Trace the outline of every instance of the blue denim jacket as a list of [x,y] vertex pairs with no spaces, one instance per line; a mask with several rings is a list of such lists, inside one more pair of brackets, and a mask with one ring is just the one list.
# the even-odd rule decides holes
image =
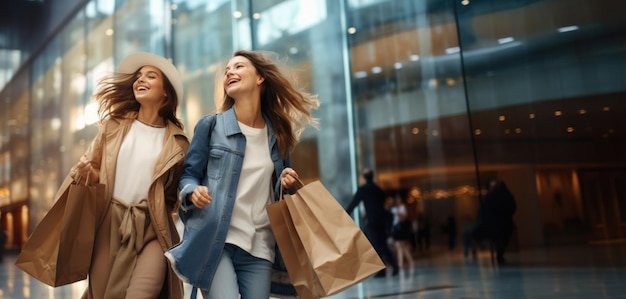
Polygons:
[[[179,213],[185,225],[182,241],[170,249],[165,253],[172,263],[175,271],[183,281],[202,289],[209,289],[223,250],[230,223],[245,151],[246,140],[238,124],[233,107],[221,114],[213,114],[205,116],[197,123],[184,165],[184,170],[179,184],[181,205]],[[265,123],[268,128],[270,153],[275,169],[274,175],[277,179],[285,167],[290,167],[289,156],[285,159],[280,157],[272,127],[268,118],[264,115]],[[191,202],[187,202],[187,196],[199,185],[207,186],[212,198],[211,204],[200,209],[196,208]],[[275,179],[274,194],[277,200],[280,181]]]

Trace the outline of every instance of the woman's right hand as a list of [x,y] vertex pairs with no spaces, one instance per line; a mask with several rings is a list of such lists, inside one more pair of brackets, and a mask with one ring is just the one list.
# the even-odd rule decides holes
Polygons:
[[208,188],[205,186],[197,186],[192,193],[188,194],[188,200],[189,200],[198,208],[202,208],[207,205],[208,205],[212,202],[212,198],[210,195]]
[[[77,173],[78,177],[79,183],[81,183],[87,180],[88,176],[91,176],[93,172],[93,166],[91,165],[91,161],[88,160],[86,156],[82,156],[77,164],[76,163],[75,169]],[[93,180],[93,177],[89,178]]]

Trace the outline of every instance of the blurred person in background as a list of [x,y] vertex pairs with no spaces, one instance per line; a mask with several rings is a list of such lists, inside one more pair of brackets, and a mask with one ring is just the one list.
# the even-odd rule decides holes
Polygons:
[[[387,244],[387,240],[389,236],[388,227],[389,211],[385,206],[386,196],[385,192],[374,182],[374,173],[372,169],[365,168],[362,173],[365,183],[359,187],[352,200],[345,209],[349,214],[362,202],[364,203],[366,220],[366,234],[375,249],[381,258],[387,265],[391,265],[393,269],[392,275],[397,275],[399,271],[399,266]],[[375,275],[375,277],[386,277],[386,268]]]
[[390,211],[393,216],[392,233],[393,242],[397,257],[397,262],[401,270],[403,267],[405,259],[408,263],[408,269],[414,269],[414,262],[410,248],[410,241],[413,234],[412,225],[408,217],[408,212],[405,204],[402,198],[399,195],[395,196],[393,207],[391,205]]
[[480,241],[486,239],[492,241],[495,247],[496,255],[496,260],[499,265],[505,265],[506,261],[504,256],[506,248],[512,235],[514,227],[513,216],[516,210],[516,204],[514,196],[509,190],[504,182],[500,180],[491,180],[488,186],[488,191],[481,205],[475,227],[472,234],[473,240]]

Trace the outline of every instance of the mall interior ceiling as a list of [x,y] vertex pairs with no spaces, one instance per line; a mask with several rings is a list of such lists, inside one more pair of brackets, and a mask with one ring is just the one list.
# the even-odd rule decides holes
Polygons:
[[43,0],[36,1],[32,0],[4,0],[0,2],[0,50],[23,49],[29,47],[25,47],[30,41],[29,37],[34,36],[36,31],[40,28],[44,14],[43,12],[45,7]]
[[[54,0],[54,5],[52,0],[2,0],[0,3],[0,50],[12,50],[17,49],[31,53],[37,51],[39,47],[46,42],[40,38],[45,31],[55,30],[54,29],[58,22],[55,18],[63,18],[68,15],[66,11],[58,11],[64,9],[73,9],[79,7],[90,0]],[[472,13],[477,14],[486,13],[490,11],[499,10],[508,8],[512,5],[523,5],[541,0],[520,0],[516,1],[507,1],[503,3],[495,1],[478,2]],[[448,2],[439,0],[427,0],[416,4],[431,13],[436,14],[442,11],[453,11]],[[376,5],[372,5],[371,7],[363,9],[360,14],[366,13],[369,8],[374,14],[380,15]],[[273,1],[265,1],[264,5],[272,5],[285,0],[275,0]],[[263,9],[263,7],[256,7],[256,9]]]

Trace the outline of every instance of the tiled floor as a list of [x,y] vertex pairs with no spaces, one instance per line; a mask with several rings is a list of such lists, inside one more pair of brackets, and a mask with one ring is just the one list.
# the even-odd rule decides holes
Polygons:
[[[390,298],[400,299],[417,298],[421,299],[434,298],[476,299],[567,298],[593,299],[600,298],[626,298],[626,243],[566,246],[511,252],[508,257],[509,265],[502,267],[492,267],[488,252],[481,252],[476,260],[465,259],[460,252],[450,253],[443,249],[439,250],[432,248],[427,256],[416,255],[418,261],[415,269],[401,272],[399,276],[389,276],[385,278],[371,278],[338,294],[328,297],[333,299]],[[0,265],[0,298],[46,298],[50,299],[69,298],[79,298],[85,286],[84,282],[57,288],[50,288],[29,277],[14,266],[15,254],[9,254]]]

